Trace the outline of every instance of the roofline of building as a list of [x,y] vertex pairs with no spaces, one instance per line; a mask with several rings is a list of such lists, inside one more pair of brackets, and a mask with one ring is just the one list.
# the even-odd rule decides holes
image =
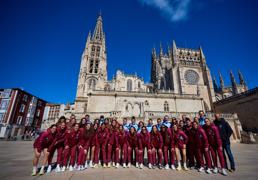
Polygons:
[[27,91],[23,90],[20,88],[0,88],[0,91],[2,91],[6,89],[16,90],[20,91],[25,92],[25,93],[35,97],[40,100],[46,102],[47,103],[49,102],[41,98],[39,98],[39,97],[32,94]]
[[229,102],[231,102],[237,99],[241,99],[246,97],[251,96],[254,94],[258,93],[258,87],[256,87],[254,88],[249,90],[235,95],[231,96],[221,100],[217,101],[212,104],[216,105],[223,104]]

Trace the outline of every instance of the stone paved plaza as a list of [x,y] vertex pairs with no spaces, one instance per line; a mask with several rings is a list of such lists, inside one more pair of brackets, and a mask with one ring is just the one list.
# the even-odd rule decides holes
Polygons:
[[31,156],[33,151],[32,146],[32,142],[14,141],[0,141],[0,180],[9,179],[22,179],[26,180],[31,179],[83,179],[91,180],[92,179],[96,180],[101,179],[105,180],[110,179],[110,180],[117,179],[129,180],[136,179],[149,179],[147,180],[156,179],[217,179],[258,179],[258,145],[232,144],[232,148],[235,156],[237,171],[233,173],[229,173],[227,177],[225,177],[219,174],[215,175],[209,175],[205,173],[200,174],[195,170],[187,171],[183,171],[179,172],[170,170],[161,170],[157,169],[151,170],[145,168],[142,170],[137,169],[133,167],[129,169],[125,169],[121,168],[117,169],[112,168],[108,169],[99,168],[95,169],[88,169],[84,171],[80,172],[76,171],[72,172],[57,173],[53,172],[49,174],[42,176],[30,177],[31,170],[32,156]]

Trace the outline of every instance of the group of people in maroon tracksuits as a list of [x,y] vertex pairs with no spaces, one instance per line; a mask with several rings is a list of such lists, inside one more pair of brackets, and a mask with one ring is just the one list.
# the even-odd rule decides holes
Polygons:
[[[220,130],[209,118],[199,117],[195,117],[193,120],[187,117],[183,116],[181,121],[174,118],[170,119],[166,115],[163,120],[157,118],[157,124],[153,124],[151,118],[146,125],[141,120],[137,125],[135,117],[132,117],[130,124],[125,117],[121,124],[114,118],[105,118],[102,116],[93,122],[91,122],[88,114],[79,123],[77,123],[74,115],[67,121],[65,117],[61,117],[57,123],[49,127],[46,131],[41,133],[34,143],[33,176],[37,174],[37,167],[41,154],[44,154],[42,166],[39,171],[40,176],[45,173],[45,166],[47,173],[51,172],[54,166],[56,172],[79,170],[83,170],[89,167],[94,168],[101,166],[108,169],[112,166],[119,168],[120,164],[124,168],[129,168],[134,164],[136,168],[143,169],[145,164],[150,169],[158,168],[163,169],[183,170],[196,169],[200,172],[206,171],[207,174],[220,172],[224,175],[228,175],[226,171],[227,167],[223,151],[223,145]],[[56,163],[51,163],[56,151]],[[219,159],[219,167],[217,159]]]

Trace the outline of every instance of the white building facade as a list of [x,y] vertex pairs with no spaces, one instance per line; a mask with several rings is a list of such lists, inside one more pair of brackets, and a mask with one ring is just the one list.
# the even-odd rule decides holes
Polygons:
[[97,118],[101,115],[108,117],[116,117],[119,119],[133,116],[144,120],[161,116],[165,114],[176,115],[182,114],[195,113],[202,109],[206,111],[212,111],[213,107],[212,103],[215,101],[215,97],[212,80],[202,48],[192,49],[181,48],[177,47],[175,42],[168,48],[168,52],[164,52],[161,46],[158,54],[154,48],[152,51],[151,82],[147,83],[136,75],[128,75],[118,70],[114,78],[108,81],[107,74],[107,59],[105,35],[103,29],[103,21],[101,16],[98,16],[97,23],[93,35],[89,33],[84,51],[82,55],[75,103],[74,108],[75,113],[78,118],[82,117],[87,113],[93,118]]

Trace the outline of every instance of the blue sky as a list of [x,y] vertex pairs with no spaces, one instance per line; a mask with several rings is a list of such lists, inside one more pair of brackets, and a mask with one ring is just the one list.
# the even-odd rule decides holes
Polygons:
[[117,69],[121,69],[127,73],[136,73],[143,78],[147,83],[150,79],[151,50],[153,46],[159,47],[161,41],[165,49],[174,39],[179,47],[197,48],[201,45],[212,73],[218,77],[218,71],[220,70],[227,84],[229,84],[229,70],[232,69],[237,79],[237,69],[241,70],[250,88],[256,87],[258,83],[258,43],[258,1],[252,0],[152,0],[97,0],[91,1],[79,0],[75,1],[61,0],[1,0],[0,5],[0,57],[1,69],[0,88],[19,87],[48,101],[60,103],[73,102],[75,98],[80,59],[89,30],[93,31],[98,13],[101,9],[106,37],[108,60],[108,78],[111,79]]

